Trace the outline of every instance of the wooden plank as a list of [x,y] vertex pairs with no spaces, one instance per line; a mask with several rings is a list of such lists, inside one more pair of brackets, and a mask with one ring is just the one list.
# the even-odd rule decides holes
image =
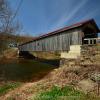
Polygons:
[[77,30],[68,31],[66,32],[67,31],[57,34],[56,34],[52,36],[47,37],[36,41],[31,42],[27,44],[20,46],[19,49],[21,51],[65,51],[70,49],[70,45],[77,45],[82,43],[82,40],[81,31],[77,29]]

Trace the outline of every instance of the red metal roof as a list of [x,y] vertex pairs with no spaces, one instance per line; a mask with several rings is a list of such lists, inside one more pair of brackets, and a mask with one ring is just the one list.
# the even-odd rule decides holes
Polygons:
[[[33,40],[26,43],[23,44],[25,44],[29,43],[33,41],[39,40],[39,39],[47,37],[61,32],[71,30],[71,29],[80,27],[86,24],[91,22],[96,26],[97,32],[100,32],[100,31],[95,22],[94,19],[90,19],[88,20],[84,20],[86,21],[79,22],[75,24],[65,27],[55,31],[42,35],[34,39]],[[21,45],[23,45],[22,43]]]

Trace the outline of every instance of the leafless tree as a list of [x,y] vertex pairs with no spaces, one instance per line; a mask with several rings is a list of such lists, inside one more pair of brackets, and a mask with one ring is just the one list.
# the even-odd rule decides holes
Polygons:
[[[10,4],[9,4],[8,0],[0,0],[0,34],[5,35],[12,35],[10,34],[16,35],[16,34],[19,30],[20,28],[21,30],[20,23],[19,22],[14,20],[15,16],[15,12],[10,8]],[[6,40],[2,41],[4,40],[0,40],[0,46],[1,44],[0,50],[2,46],[2,50],[5,43],[2,42],[8,42]]]
[[18,21],[15,21],[13,20],[15,16],[13,12],[9,6],[9,2],[6,0],[0,0],[0,32],[4,34],[4,33],[9,34],[13,33],[14,34],[20,29],[20,25]]

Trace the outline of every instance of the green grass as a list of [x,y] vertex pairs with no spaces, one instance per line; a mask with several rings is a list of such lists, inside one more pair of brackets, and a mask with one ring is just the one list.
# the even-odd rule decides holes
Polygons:
[[14,89],[20,86],[22,84],[18,82],[14,82],[16,83],[7,83],[1,86],[0,87],[0,95],[2,95],[8,92],[9,91]]
[[99,98],[95,98],[90,95],[86,95],[85,93],[78,90],[76,90],[71,86],[66,86],[62,88],[55,86],[49,91],[46,91],[39,94],[34,98],[31,100],[100,100],[100,98],[98,99]]

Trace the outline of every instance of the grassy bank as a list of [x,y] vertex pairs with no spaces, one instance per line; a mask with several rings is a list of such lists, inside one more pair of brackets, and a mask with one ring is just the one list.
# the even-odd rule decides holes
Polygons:
[[73,89],[75,88],[71,86],[66,86],[62,88],[61,88],[57,86],[53,86],[51,90],[43,92],[38,95],[34,98],[31,99],[34,100],[100,100],[100,98],[98,98],[94,96],[89,94],[90,95],[88,95],[81,91]]
[[22,85],[20,84],[22,83],[16,82],[12,83],[12,82],[8,83],[7,83],[0,86],[0,95],[3,95],[8,92],[15,89],[16,88]]

